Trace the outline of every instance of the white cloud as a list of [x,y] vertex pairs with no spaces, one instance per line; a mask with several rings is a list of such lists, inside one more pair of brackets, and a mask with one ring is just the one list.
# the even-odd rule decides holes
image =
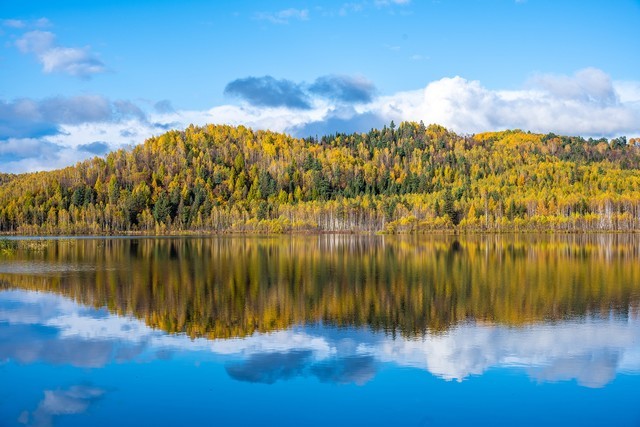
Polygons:
[[43,17],[33,21],[29,21],[18,19],[6,19],[0,21],[0,25],[4,26],[8,28],[16,29],[35,28],[43,28],[48,27],[51,25],[50,21],[46,18]]
[[[587,68],[569,76],[535,75],[520,89],[507,91],[490,89],[475,81],[456,76],[433,81],[421,89],[382,96],[346,108],[338,99],[309,96],[309,109],[252,106],[245,102],[238,105],[220,105],[207,110],[156,110],[146,114],[134,104],[124,101],[110,101],[100,97],[54,98],[37,102],[28,100],[0,103],[0,131],[8,138],[36,138],[25,142],[32,147],[36,140],[46,142],[49,149],[59,148],[50,160],[45,155],[10,161],[0,159],[0,170],[18,172],[55,168],[68,165],[90,156],[87,151],[79,152],[77,148],[100,140],[113,149],[141,143],[148,137],[162,133],[169,128],[182,129],[189,125],[226,124],[291,133],[296,136],[312,136],[338,132],[365,132],[374,127],[379,127],[393,120],[397,123],[408,120],[440,124],[458,133],[470,133],[517,128],[534,132],[599,137],[616,137],[622,135],[640,138],[640,81],[614,81],[601,70]],[[47,34],[37,34],[26,40],[24,49],[34,49],[47,43]],[[0,150],[8,151],[20,146],[20,140],[0,140]],[[39,131],[44,139],[37,139]]]
[[[2,143],[0,146],[0,156],[5,155],[11,155],[20,158],[29,157],[33,155],[34,150],[43,150],[45,146],[40,139],[30,138],[10,138]],[[48,155],[52,154],[56,151],[54,146],[51,150],[46,150]]]
[[[478,81],[472,81],[460,77],[444,78],[430,83],[423,89],[398,93],[378,98],[367,104],[359,105],[352,109],[351,120],[360,121],[363,115],[380,118],[384,123],[369,123],[378,126],[393,120],[397,122],[410,120],[441,124],[459,133],[474,133],[486,131],[518,128],[543,133],[552,132],[569,135],[596,136],[640,135],[640,82],[612,82],[609,76],[601,70],[589,68],[579,71],[572,76],[538,75],[531,79],[522,89],[509,91],[488,89]],[[230,106],[220,106],[209,111],[215,123],[246,124],[250,126],[295,132],[312,122],[334,119],[334,106],[316,101],[310,110],[302,113],[283,109],[255,109]],[[362,131],[368,130],[367,126],[363,126]],[[342,117],[343,121],[350,118]]]
[[23,28],[26,26],[26,22],[22,20],[14,19],[6,19],[2,21],[2,25],[6,27],[18,29]]
[[288,24],[292,20],[305,21],[309,19],[309,11],[306,9],[299,9],[290,8],[275,12],[260,12],[255,14],[255,19],[261,20],[265,20],[274,24]]
[[613,82],[614,89],[618,95],[620,102],[625,103],[640,104],[640,81],[620,81],[616,82]]
[[573,100],[584,102],[589,102],[604,105],[616,104],[617,97],[610,77],[601,70],[594,68],[587,68],[578,71],[572,76],[544,74],[534,76],[531,80],[531,86],[540,88],[560,99]]
[[45,31],[31,31],[26,33],[19,39],[15,43],[19,50],[24,53],[31,53],[40,54],[47,51],[49,49],[54,45],[55,37],[53,33]]
[[342,5],[337,13],[341,16],[345,16],[351,13],[358,13],[363,11],[364,9],[364,3],[348,2],[343,4]]
[[352,14],[365,12],[373,7],[380,9],[387,8],[391,8],[394,6],[405,6],[410,4],[411,0],[375,0],[371,1],[363,0],[365,1],[351,2],[347,2],[342,4],[338,10],[337,14],[342,17]]
[[[40,100],[20,99],[9,102],[0,101],[0,169],[4,172],[20,172],[36,170],[45,170],[67,166],[95,154],[102,154],[125,144],[135,144],[140,142],[146,137],[161,130],[161,125],[148,123],[147,118],[143,111],[131,102],[119,100],[111,101],[101,96],[89,95],[82,95],[73,97],[56,97]],[[110,136],[110,140],[105,140],[106,136]]]
[[405,5],[409,4],[411,0],[375,0],[374,2],[376,6],[381,6],[400,5]]
[[21,52],[26,53],[34,54],[42,65],[45,73],[61,72],[75,77],[88,78],[95,74],[107,72],[106,66],[91,52],[89,47],[78,48],[57,46],[55,42],[55,36],[52,32],[36,30],[25,33],[21,38],[16,41],[16,45]]
[[243,125],[258,129],[270,129],[276,131],[285,131],[298,125],[321,119],[325,116],[330,107],[326,101],[315,101],[312,109],[303,111],[284,108],[263,108],[246,105],[239,106],[231,105],[224,105],[213,108],[207,111],[182,111],[172,114],[150,117],[153,121],[197,124],[214,123],[237,125]]
[[0,141],[0,151],[4,151],[9,156],[4,156],[0,153],[0,172],[7,173],[21,173],[33,171],[42,171],[59,169],[94,156],[93,154],[81,150],[77,150],[72,147],[67,147],[59,146],[46,139],[15,139],[11,138],[6,141]]
[[594,136],[613,136],[623,134],[640,134],[640,111],[632,103],[624,102],[608,75],[597,69],[584,69],[571,76],[560,76],[540,75],[531,80],[525,89],[511,91],[490,90],[477,81],[470,81],[461,77],[445,78],[430,83],[422,90],[405,92],[381,98],[368,107],[382,116],[396,120],[422,120],[426,123],[439,123],[458,132],[473,133],[482,131],[519,128],[536,132],[552,132],[571,135]]
[[43,65],[43,69],[45,73],[57,72],[61,72],[78,77],[87,77],[91,75],[101,73],[106,71],[104,64],[90,53],[89,48],[74,48],[56,47],[46,51],[38,56]]

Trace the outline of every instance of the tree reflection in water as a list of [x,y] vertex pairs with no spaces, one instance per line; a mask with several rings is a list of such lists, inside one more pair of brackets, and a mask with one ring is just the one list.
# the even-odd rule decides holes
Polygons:
[[143,238],[49,240],[38,245],[21,240],[13,251],[3,253],[0,268],[0,286],[5,289],[16,288],[54,292],[95,307],[107,307],[112,313],[132,315],[170,333],[183,332],[192,337],[218,338],[247,336],[255,332],[281,330],[297,324],[321,323],[334,326],[363,326],[410,338],[441,332],[465,322],[485,322],[510,326],[591,316],[635,316],[640,300],[640,235],[497,236],[377,236],[321,235],[285,237]]

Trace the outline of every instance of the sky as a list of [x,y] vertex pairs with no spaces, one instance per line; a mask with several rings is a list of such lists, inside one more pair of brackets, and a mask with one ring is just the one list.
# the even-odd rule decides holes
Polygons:
[[130,147],[170,129],[182,129],[191,124],[229,124],[285,132],[299,138],[341,132],[366,132],[372,128],[408,120],[440,124],[461,134],[517,128],[534,132],[600,137],[640,137],[640,0],[436,0],[260,1],[74,0],[0,0],[0,172],[16,173],[57,168],[122,147]]

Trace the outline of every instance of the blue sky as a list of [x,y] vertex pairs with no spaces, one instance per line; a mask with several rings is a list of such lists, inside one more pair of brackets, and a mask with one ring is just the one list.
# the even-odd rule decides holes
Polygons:
[[56,1],[2,0],[0,11],[0,172],[18,172],[59,167],[118,147],[141,143],[146,137],[191,124],[218,123],[241,124],[304,136],[340,131],[366,131],[392,121],[413,120],[442,124],[462,134],[510,128],[588,136],[640,136],[640,38],[637,33],[640,5],[638,0],[599,1],[537,0],[431,1],[401,0],[216,2],[212,1]]

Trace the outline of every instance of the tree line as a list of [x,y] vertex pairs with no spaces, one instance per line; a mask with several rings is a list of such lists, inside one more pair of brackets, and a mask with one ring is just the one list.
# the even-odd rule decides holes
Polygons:
[[190,126],[183,131],[169,131],[127,151],[123,149],[59,170],[16,175],[0,174],[0,232],[24,234],[110,234],[133,233],[158,234],[223,232],[281,233],[301,231],[326,232],[422,232],[436,230],[482,231],[578,231],[601,230],[631,231],[640,229],[640,141],[623,137],[608,140],[537,134],[515,130],[459,136],[441,126],[410,122],[393,124],[364,133],[326,135],[320,138],[294,138],[285,134],[228,126]]

